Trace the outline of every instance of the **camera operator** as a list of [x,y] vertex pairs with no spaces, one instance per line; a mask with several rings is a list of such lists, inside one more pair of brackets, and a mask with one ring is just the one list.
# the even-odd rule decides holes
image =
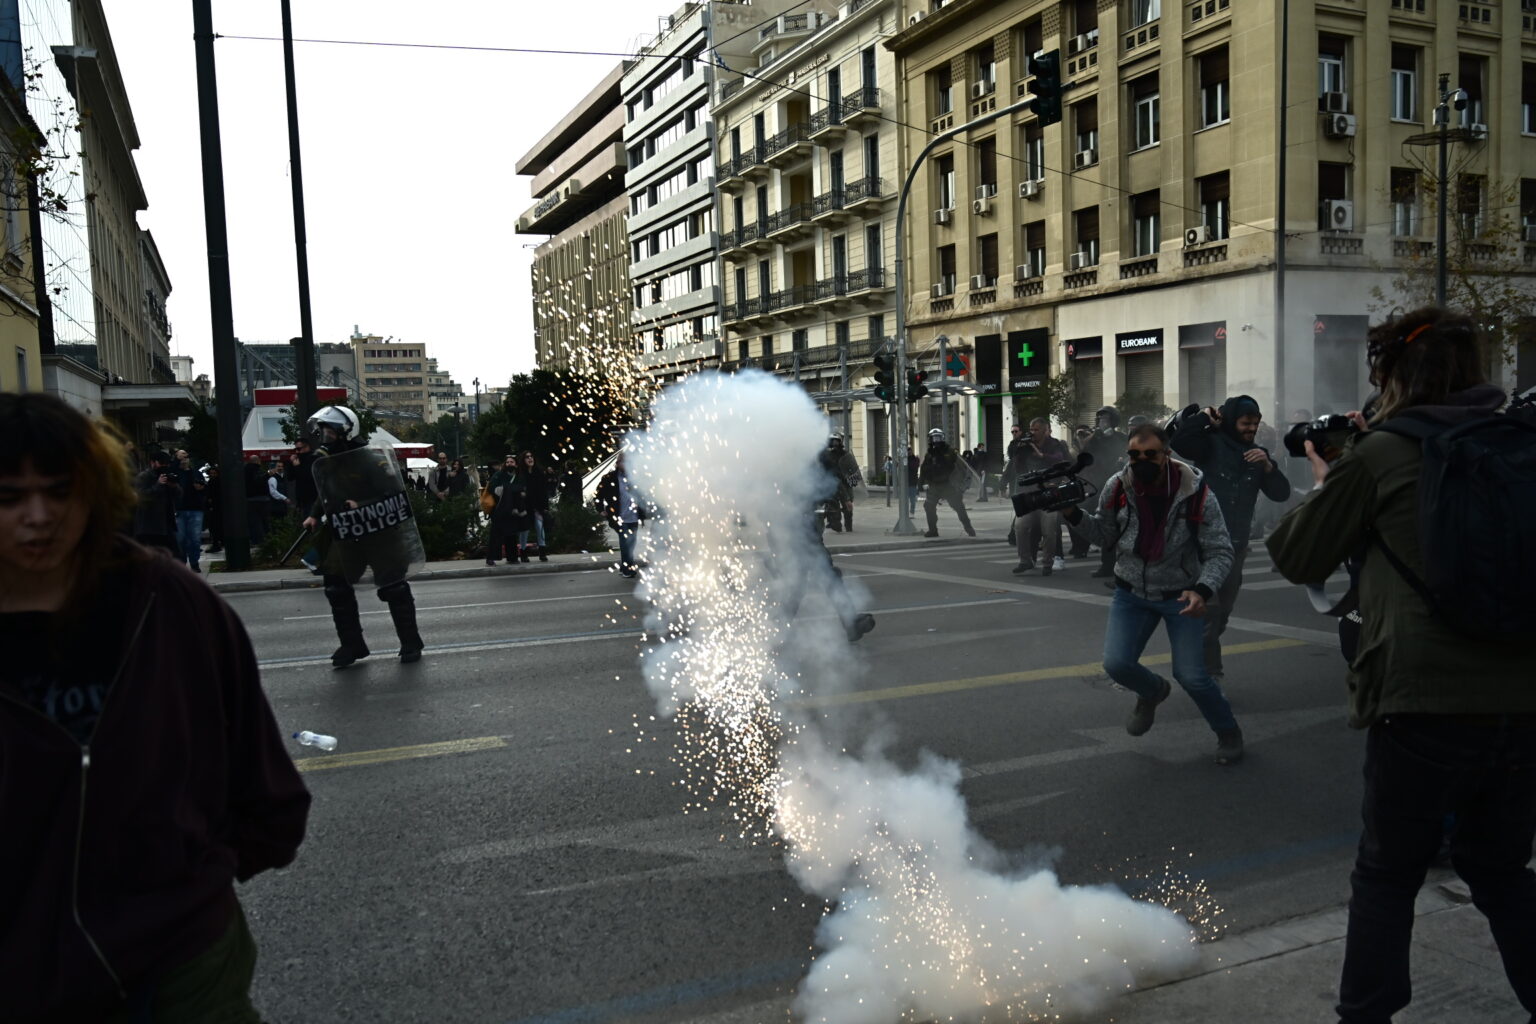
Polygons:
[[[1266,544],[1279,571],[1292,582],[1319,584],[1355,550],[1367,549],[1359,574],[1360,638],[1348,677],[1351,726],[1367,730],[1363,835],[1354,870],[1338,1012],[1345,1023],[1386,1021],[1410,1002],[1409,952],[1415,897],[1436,854],[1447,814],[1457,817],[1451,840],[1451,861],[1489,922],[1512,986],[1527,1012],[1536,1013],[1536,879],[1529,866],[1536,829],[1536,686],[1532,685],[1528,634],[1469,635],[1454,628],[1418,591],[1430,554],[1420,533],[1421,442],[1396,433],[1392,419],[1465,429],[1494,416],[1505,395],[1486,381],[1484,356],[1472,321],[1431,306],[1369,330],[1371,383],[1382,390],[1371,431],[1357,435],[1330,467],[1310,440],[1306,446],[1318,488],[1281,522]],[[1517,537],[1484,538],[1514,559]],[[1501,482],[1501,487],[1530,487],[1528,479]]]
[[[1049,425],[1045,419],[1037,417],[1030,421],[1027,436],[1014,427],[1014,438],[1008,449],[1009,462],[1004,475],[1004,484],[1011,498],[1021,477],[1072,460],[1064,442],[1051,437]],[[1058,510],[1037,509],[1015,518],[1012,529],[1016,540],[1019,562],[1013,570],[1013,574],[1023,574],[1034,569],[1034,552],[1043,545],[1042,575],[1047,576],[1064,566],[1060,556],[1061,515]]]
[[1209,488],[1221,505],[1233,546],[1233,566],[1212,601],[1208,602],[1204,631],[1204,648],[1208,672],[1219,682],[1225,680],[1220,638],[1234,609],[1241,584],[1258,497],[1261,492],[1273,502],[1284,502],[1291,496],[1291,484],[1267,450],[1254,442],[1263,418],[1258,402],[1248,395],[1230,396],[1220,408],[1185,409],[1170,426],[1172,449],[1200,469]]
[[1125,453],[1128,465],[1101,491],[1097,513],[1087,514],[1073,505],[1064,511],[1069,522],[1080,524],[1096,543],[1116,550],[1116,584],[1105,641],[1104,669],[1111,679],[1137,694],[1137,702],[1125,725],[1130,736],[1142,736],[1153,726],[1156,707],[1171,693],[1171,684],[1138,661],[1159,622],[1164,623],[1172,649],[1173,675],[1195,703],[1217,736],[1216,764],[1232,765],[1243,757],[1243,736],[1219,683],[1210,677],[1203,657],[1201,616],[1231,567],[1232,549],[1219,502],[1212,499],[1198,469],[1171,456],[1166,430],[1145,423],[1131,430]]

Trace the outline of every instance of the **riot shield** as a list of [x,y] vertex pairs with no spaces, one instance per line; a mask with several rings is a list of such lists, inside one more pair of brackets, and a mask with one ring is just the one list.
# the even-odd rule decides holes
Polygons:
[[342,576],[355,585],[371,567],[375,585],[379,587],[407,579],[425,566],[425,555],[401,471],[393,453],[374,447],[362,447],[316,458],[312,472],[325,516],[329,543],[321,566],[326,572]]

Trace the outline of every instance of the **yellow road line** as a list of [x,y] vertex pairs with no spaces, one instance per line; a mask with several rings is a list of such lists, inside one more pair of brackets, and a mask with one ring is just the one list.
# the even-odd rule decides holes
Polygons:
[[[1074,678],[1102,673],[1102,665],[1097,662],[1088,664],[1050,667],[1019,672],[931,682],[803,699],[795,702],[798,707],[822,707],[891,700],[1031,682]],[[1290,639],[1274,639],[1222,647],[1224,655],[1252,653],[1304,646],[1306,642]],[[1144,657],[1141,663],[1150,665],[1171,663],[1170,653]]]
[[433,757],[508,747],[506,739],[498,735],[425,744],[318,756],[297,759],[296,764],[301,772],[368,765],[402,760]]

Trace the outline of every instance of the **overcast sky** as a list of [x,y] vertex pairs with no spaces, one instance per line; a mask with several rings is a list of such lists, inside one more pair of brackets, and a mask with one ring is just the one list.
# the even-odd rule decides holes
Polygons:
[[[528,179],[516,176],[514,164],[618,59],[610,57],[515,54],[302,43],[295,47],[315,340],[344,341],[354,329],[426,344],[467,392],[477,375],[486,388],[534,365],[529,276],[533,238],[513,236],[516,219],[530,204]],[[172,353],[193,355],[195,372],[213,375],[190,2],[104,1],[141,142],[136,161],[150,203],[139,223],[152,231],[172,280]],[[235,335],[245,341],[285,341],[299,332],[281,43],[222,39],[216,43]],[[434,0],[293,0],[295,37],[625,52],[678,4],[622,0]],[[279,0],[213,0],[215,31],[227,35],[281,36]]]

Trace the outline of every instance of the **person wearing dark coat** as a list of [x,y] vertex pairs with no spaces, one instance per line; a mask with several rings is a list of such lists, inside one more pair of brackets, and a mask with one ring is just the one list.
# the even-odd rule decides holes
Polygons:
[[471,474],[464,465],[461,459],[456,459],[452,462],[447,481],[447,493],[449,497],[462,497],[472,492],[474,482]]
[[486,565],[494,565],[505,548],[508,564],[527,560],[523,548],[533,524],[533,518],[528,506],[527,482],[519,469],[516,456],[508,454],[502,468],[491,476],[488,487],[496,502],[490,514],[490,534],[486,561]]
[[242,469],[246,503],[249,542],[253,547],[261,545],[265,538],[271,501],[267,481],[267,475],[258,456],[252,455],[247,460]]
[[959,454],[948,444],[942,429],[934,428],[929,431],[929,448],[920,465],[918,476],[919,483],[927,486],[928,492],[924,505],[928,528],[924,537],[938,537],[937,511],[940,500],[947,501],[955,512],[965,532],[971,537],[976,535],[965,507],[962,486],[967,470],[961,467]]
[[161,451],[156,451],[149,456],[149,467],[138,474],[134,485],[140,499],[133,511],[133,536],[139,543],[172,551],[179,560],[181,556],[175,537],[175,511],[182,492],[178,474],[171,464],[170,456]]
[[533,451],[525,451],[521,453],[520,477],[524,484],[527,496],[527,507],[532,517],[535,545],[530,546],[520,542],[519,554],[523,562],[529,561],[528,550],[536,550],[540,562],[548,562],[547,540],[546,534],[549,523],[550,508],[554,493],[554,484],[548,472],[541,466],[537,465]]
[[1225,677],[1220,638],[1225,630],[1239,594],[1257,500],[1261,493],[1275,503],[1287,502],[1291,495],[1291,484],[1267,450],[1254,442],[1262,417],[1258,403],[1248,395],[1229,397],[1219,409],[1189,407],[1176,418],[1170,431],[1171,448],[1201,470],[1211,492],[1222,506],[1234,552],[1233,567],[1206,608],[1204,645],[1208,672],[1219,682]]

